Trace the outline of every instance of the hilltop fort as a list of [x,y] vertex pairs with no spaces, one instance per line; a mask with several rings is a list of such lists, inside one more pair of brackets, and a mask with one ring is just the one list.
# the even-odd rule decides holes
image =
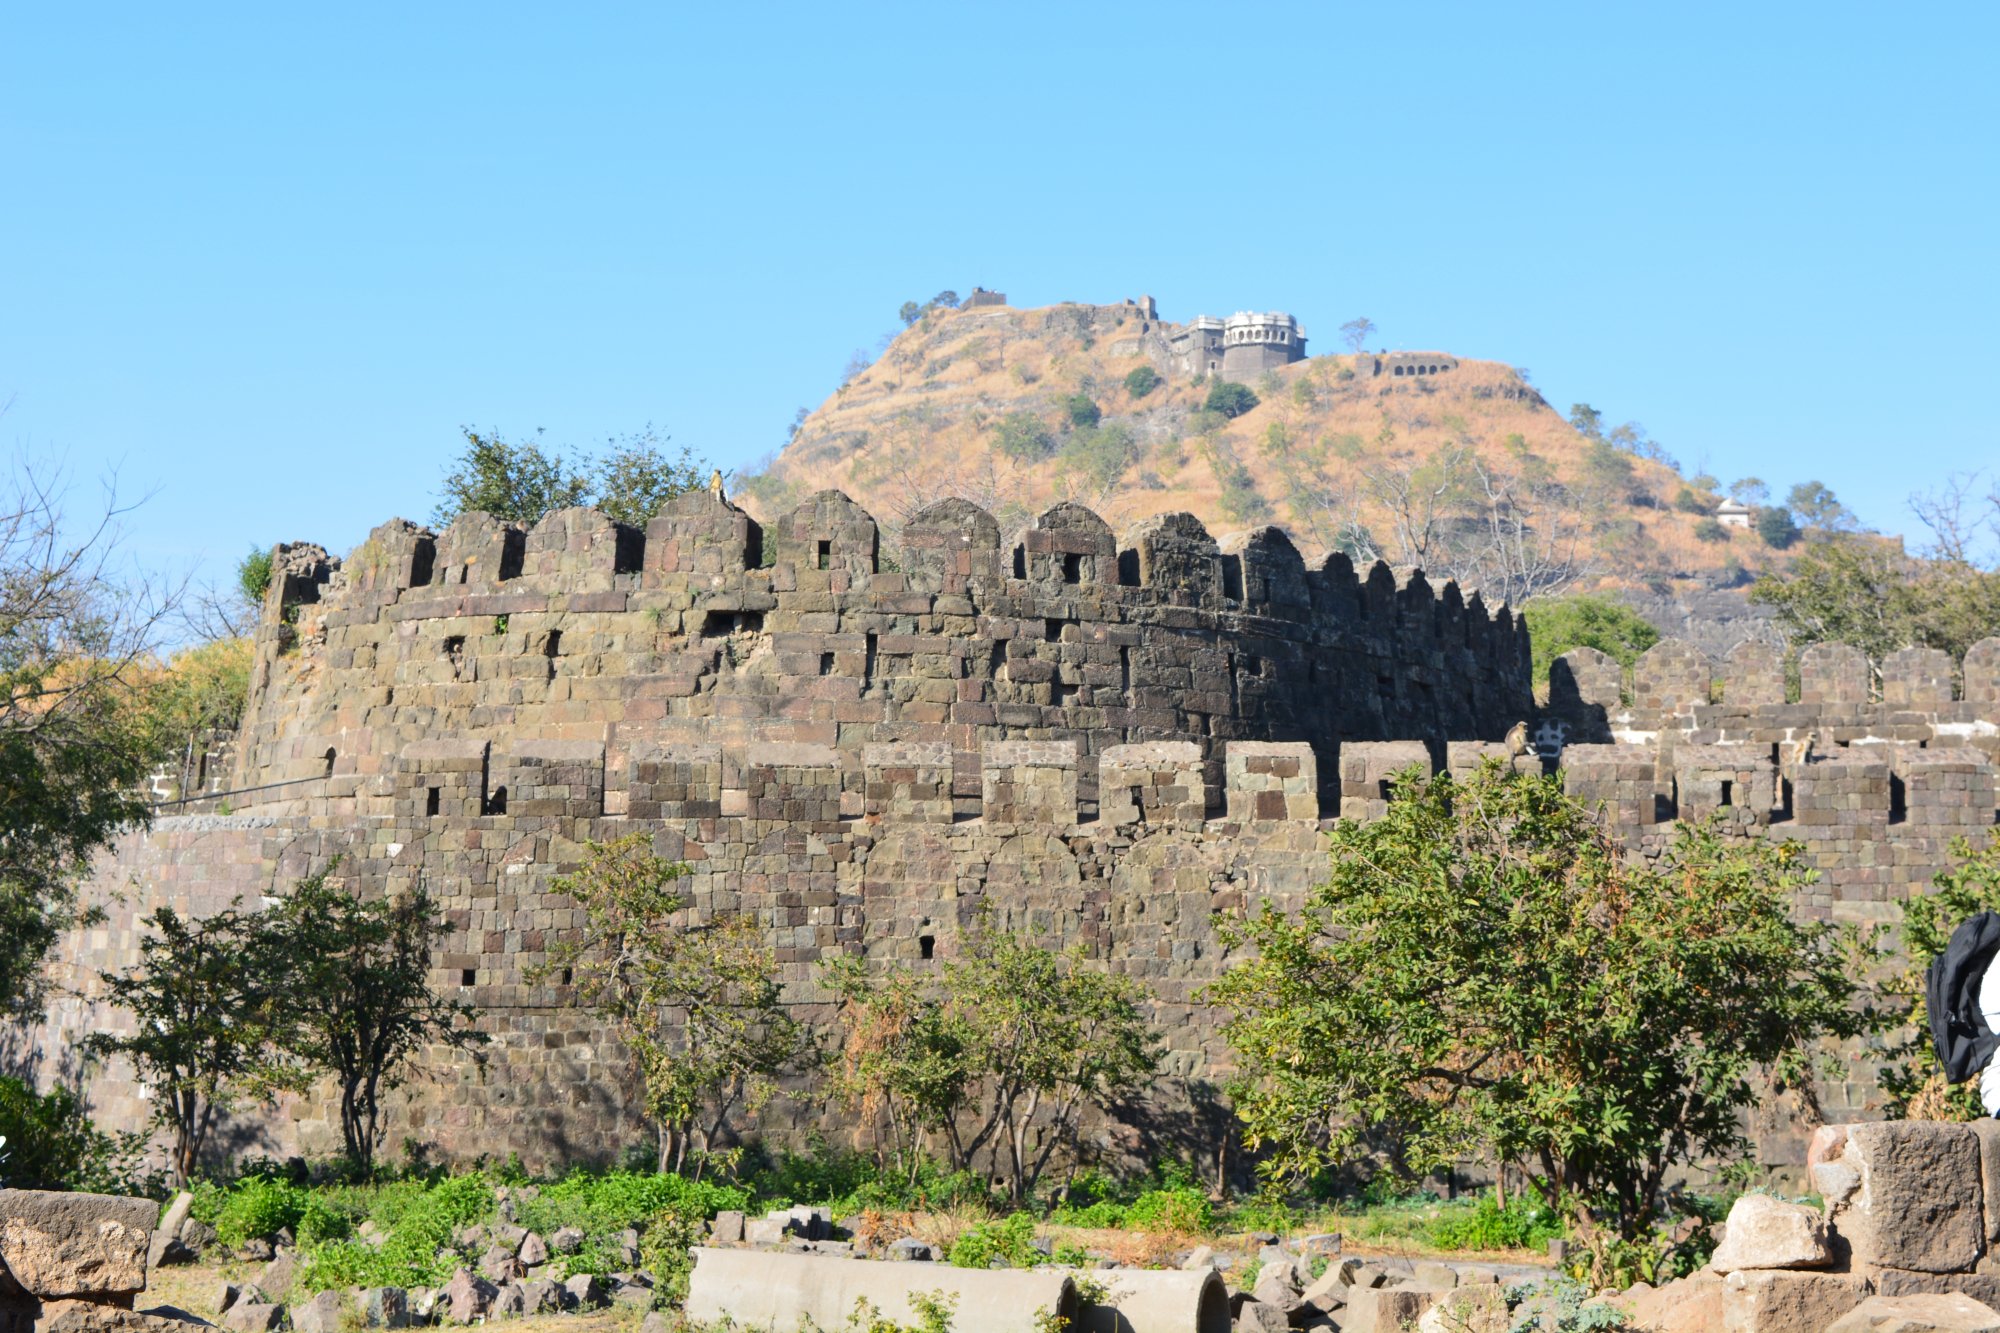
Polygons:
[[[828,1016],[818,963],[838,951],[919,960],[949,956],[961,927],[980,910],[1146,981],[1169,1053],[1159,1115],[1190,1114],[1227,1062],[1199,988],[1230,961],[1215,921],[1256,902],[1295,903],[1321,871],[1325,820],[1377,815],[1402,768],[1559,767],[1571,791],[1601,803],[1636,855],[1657,847],[1671,819],[1721,813],[1736,836],[1798,838],[1821,876],[1802,912],[1874,921],[1928,881],[1955,835],[1983,836],[1995,823],[2000,720],[2000,639],[1980,643],[1960,665],[1926,650],[1890,658],[1875,695],[1866,660],[1841,644],[1806,651],[1792,698],[1776,650],[1747,643],[1719,664],[1676,640],[1652,648],[1629,677],[1589,649],[1559,659],[1546,705],[1530,695],[1527,634],[1509,611],[1416,572],[1306,558],[1274,527],[1220,544],[1187,514],[1157,515],[1118,536],[1088,508],[1059,504],[1010,532],[963,500],[933,504],[904,526],[900,568],[886,568],[875,519],[837,491],[818,494],[769,526],[708,491],[681,496],[641,531],[576,508],[526,528],[467,513],[442,532],[389,522],[343,560],[306,543],[277,548],[243,728],[175,776],[179,809],[102,860],[88,890],[107,917],[67,943],[69,995],[34,1036],[46,1052],[121,1018],[96,1004],[96,972],[133,959],[138,918],[158,904],[205,913],[323,869],[371,893],[427,884],[451,922],[431,980],[477,1005],[495,1040],[487,1066],[449,1064],[403,1092],[398,1126],[457,1158],[518,1152],[530,1163],[610,1153],[640,1134],[637,1112],[598,1071],[619,1054],[563,984],[527,980],[554,936],[580,923],[553,883],[592,841],[638,832],[693,868],[693,914],[747,912],[770,933],[789,1002],[814,1021]],[[323,1149],[338,1138],[324,1103],[308,1097],[241,1129],[276,1150]],[[137,1127],[144,1094],[116,1065],[95,1074],[90,1094],[107,1125]],[[1875,1089],[1860,1065],[1821,1096],[1834,1115],[1862,1114]],[[1768,1163],[1797,1163],[1799,1137],[1777,1116],[1759,1127]],[[1138,1151],[1132,1126],[1106,1126],[1107,1150]],[[798,1132],[782,1099],[760,1128]],[[1502,739],[1525,720],[1536,740],[1527,754]]]

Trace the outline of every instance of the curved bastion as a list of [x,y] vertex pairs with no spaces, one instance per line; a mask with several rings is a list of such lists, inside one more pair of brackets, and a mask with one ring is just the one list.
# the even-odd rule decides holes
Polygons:
[[[425,884],[448,917],[432,985],[475,1006],[493,1039],[483,1066],[442,1054],[396,1096],[388,1143],[411,1137],[454,1159],[517,1153],[531,1165],[614,1157],[648,1133],[625,1093],[624,1054],[559,981],[529,974],[580,914],[552,883],[578,863],[583,843],[639,832],[691,869],[688,926],[721,913],[746,913],[768,932],[789,1003],[814,1024],[832,1019],[820,962],[847,951],[919,965],[947,958],[977,912],[1143,981],[1165,1052],[1162,1082],[1091,1132],[1108,1158],[1156,1159],[1163,1143],[1211,1154],[1228,1124],[1214,1097],[1229,1057],[1199,990],[1232,961],[1215,922],[1260,902],[1294,906],[1322,872],[1326,820],[1377,816],[1404,767],[1463,772],[1490,758],[1522,770],[1559,769],[1572,792],[1597,802],[1636,856],[1658,850],[1676,818],[1718,816],[1735,836],[1796,838],[1819,876],[1798,909],[1822,917],[1884,921],[1946,861],[1953,838],[1991,836],[2000,723],[2000,639],[1977,644],[1961,663],[1917,649],[1871,667],[1844,644],[1807,649],[1794,695],[1774,650],[1746,644],[1720,664],[1671,639],[1644,654],[1630,673],[1588,648],[1558,658],[1545,705],[1530,696],[1526,632],[1508,611],[1379,565],[1360,576],[1338,555],[1309,565],[1275,528],[1219,544],[1185,514],[1151,519],[1118,541],[1090,510],[1061,504],[1004,539],[991,516],[959,500],[931,506],[902,530],[893,568],[872,519],[839,493],[823,492],[767,529],[714,493],[681,496],[642,532],[572,509],[525,529],[469,514],[438,534],[398,521],[341,561],[310,545],[277,548],[244,725],[152,824],[102,858],[86,890],[104,920],[65,940],[56,979],[67,989],[37,1029],[14,1034],[53,1080],[82,1032],[129,1021],[99,1004],[97,974],[135,962],[139,918],[161,904],[194,914],[265,901],[319,869],[369,895]],[[236,1123],[231,1150],[333,1152],[339,1133],[324,1091]],[[90,1072],[93,1109],[109,1127],[139,1127],[149,1105],[126,1068]],[[856,1127],[780,1097],[748,1130],[853,1143]],[[1820,1090],[1833,1117],[1866,1116],[1878,1099],[1865,1059]],[[1774,1110],[1755,1125],[1767,1164],[1802,1163],[1802,1126]],[[1536,748],[1520,756],[1498,738],[1525,720]]]

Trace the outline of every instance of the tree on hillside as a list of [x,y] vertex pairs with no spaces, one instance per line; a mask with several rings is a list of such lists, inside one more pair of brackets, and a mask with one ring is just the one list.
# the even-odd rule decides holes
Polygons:
[[906,301],[900,308],[898,314],[899,319],[906,327],[914,325],[922,316],[924,308],[914,301]]
[[642,1103],[657,1126],[659,1171],[691,1169],[695,1175],[728,1156],[720,1146],[730,1118],[738,1109],[755,1112],[776,1093],[778,1076],[803,1062],[812,1046],[810,1033],[789,1015],[781,1000],[776,960],[759,924],[744,916],[692,917],[692,899],[678,888],[689,867],[652,854],[649,834],[634,834],[609,843],[586,843],[581,865],[552,885],[584,911],[585,926],[579,935],[556,941],[528,977],[537,983],[564,976],[582,1003],[615,1028],[637,1067]]
[[240,903],[196,920],[162,907],[143,920],[139,964],[126,974],[101,973],[108,1002],[133,1016],[129,1033],[94,1032],[82,1044],[95,1055],[130,1059],[141,1082],[150,1090],[154,1117],[173,1137],[170,1164],[177,1183],[185,1185],[196,1170],[219,1113],[242,1100],[262,1100],[301,1081],[300,1070],[283,1059],[289,969],[294,960],[264,917],[240,912]]
[[544,449],[539,441],[511,443],[495,432],[483,434],[464,427],[465,447],[445,475],[433,521],[442,527],[464,512],[484,511],[503,521],[533,524],[552,512],[577,505],[594,505],[616,521],[642,527],[668,499],[707,483],[708,471],[685,447],[672,456],[664,448],[666,441],[648,428],[637,434],[608,441],[604,449],[594,454]]
[[341,1132],[347,1157],[365,1179],[372,1175],[373,1158],[381,1138],[381,1095],[404,1082],[411,1057],[426,1049],[474,1051],[488,1039],[471,1025],[476,1013],[470,1006],[443,998],[429,984],[432,948],[448,929],[433,900],[421,886],[398,897],[365,902],[327,882],[332,867],[297,883],[281,904],[274,924],[285,961],[281,1001],[287,1015],[280,1040],[309,1067],[330,1073],[338,1085]]
[[1876,1021],[1856,989],[1874,955],[1854,930],[1796,920],[1791,905],[1810,880],[1793,846],[1723,837],[1716,827],[1681,825],[1658,861],[1627,857],[1602,822],[1554,778],[1511,774],[1492,762],[1468,778],[1405,771],[1385,815],[1366,823],[1342,820],[1331,835],[1329,876],[1294,914],[1269,903],[1228,933],[1232,946],[1256,946],[1205,992],[1231,1015],[1224,1029],[1243,1071],[1231,1090],[1249,1140],[1272,1177],[1294,1180],[1386,1147],[1390,1170],[1407,1182],[1470,1157],[1519,1169],[1551,1207],[1561,1210],[1599,1268],[1621,1247],[1648,1239],[1669,1180],[1695,1160],[1732,1160],[1745,1151],[1745,1111],[1775,1088],[1810,1097],[1815,1043],[1869,1032]]
[[1572,427],[1587,438],[1593,440],[1603,439],[1603,413],[1586,403],[1577,403],[1572,405],[1568,418]]
[[1739,503],[1753,508],[1763,505],[1768,497],[1768,486],[1759,478],[1753,476],[1743,478],[1731,483],[1728,489],[1729,497]]
[[1775,550],[1785,550],[1795,544],[1802,534],[1789,509],[1781,506],[1771,506],[1757,510],[1755,526],[1761,540]]
[[1259,405],[1259,397],[1249,386],[1228,381],[1217,380],[1211,387],[1204,402],[1204,409],[1231,419],[1240,417]]
[[1838,499],[1832,490],[1816,479],[1793,485],[1787,496],[1786,506],[1807,528],[1830,533],[1854,531],[1858,526],[1854,517]]
[[933,307],[952,309],[958,308],[960,304],[960,299],[957,293],[949,288],[935,295],[928,304]]
[[1629,670],[1639,655],[1660,641],[1659,631],[1630,607],[1607,598],[1587,594],[1531,601],[1521,611],[1529,630],[1532,647],[1531,677],[1535,684],[1546,686],[1553,660],[1574,648],[1588,647],[1607,654]]
[[2000,633],[2000,571],[1985,569],[1965,560],[1909,556],[1894,542],[1859,534],[1829,537],[1807,543],[1786,574],[1765,574],[1750,588],[1750,600],[1771,607],[1794,650],[1819,642],[1840,641],[1860,647],[1878,671],[1887,654],[1904,647],[1938,647],[1956,658],[1979,639]]
[[1161,376],[1149,365],[1142,365],[1129,372],[1124,378],[1123,383],[1128,395],[1135,399],[1142,398],[1148,395],[1163,382]]
[[38,997],[41,962],[61,931],[78,919],[75,889],[88,859],[121,831],[148,818],[139,789],[146,772],[170,744],[150,706],[146,688],[154,678],[159,629],[178,599],[130,577],[120,563],[117,523],[122,512],[113,494],[85,522],[72,522],[62,481],[19,463],[0,491],[0,1015],[30,1009]]
[[1375,323],[1365,317],[1358,317],[1342,324],[1339,329],[1341,340],[1351,353],[1358,354],[1362,351],[1368,339],[1376,333],[1377,329]]

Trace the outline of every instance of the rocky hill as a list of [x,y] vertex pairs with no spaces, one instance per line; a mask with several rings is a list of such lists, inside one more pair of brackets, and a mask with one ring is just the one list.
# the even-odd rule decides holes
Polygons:
[[1685,478],[1636,431],[1580,431],[1511,366],[1438,354],[1321,354],[1264,372],[1249,382],[1250,400],[1174,356],[1189,327],[1156,319],[1148,302],[1021,309],[995,305],[927,311],[805,419],[792,440],[762,473],[737,482],[747,505],[766,517],[825,486],[847,490],[891,530],[931,501],[956,494],[986,506],[1007,526],[1063,498],[1089,503],[1117,527],[1161,511],[1189,510],[1220,536],[1270,522],[1287,528],[1307,553],[1339,547],[1356,556],[1412,565],[1483,588],[1490,601],[1574,588],[1625,592],[1671,610],[1783,561],[1752,529],[1719,525],[1713,479]]

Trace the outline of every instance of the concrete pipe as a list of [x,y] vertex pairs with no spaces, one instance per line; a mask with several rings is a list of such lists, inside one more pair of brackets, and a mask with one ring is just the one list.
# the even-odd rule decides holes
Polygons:
[[690,1321],[713,1324],[726,1318],[742,1329],[783,1333],[843,1329],[863,1300],[883,1317],[911,1326],[920,1319],[910,1297],[937,1292],[952,1300],[952,1333],[1038,1333],[1050,1311],[1068,1321],[1067,1327],[1076,1328],[1079,1305],[1070,1275],[1053,1270],[977,1270],[923,1262],[884,1262],[747,1250],[696,1247],[685,1312]]
[[[1219,1274],[1211,1267],[1193,1271],[1099,1270],[1077,1276],[1084,1290],[1097,1299],[1085,1305],[1079,1327],[1082,1333],[1231,1333],[1229,1294]],[[1094,1289],[1100,1284],[1104,1290],[1100,1297]]]

